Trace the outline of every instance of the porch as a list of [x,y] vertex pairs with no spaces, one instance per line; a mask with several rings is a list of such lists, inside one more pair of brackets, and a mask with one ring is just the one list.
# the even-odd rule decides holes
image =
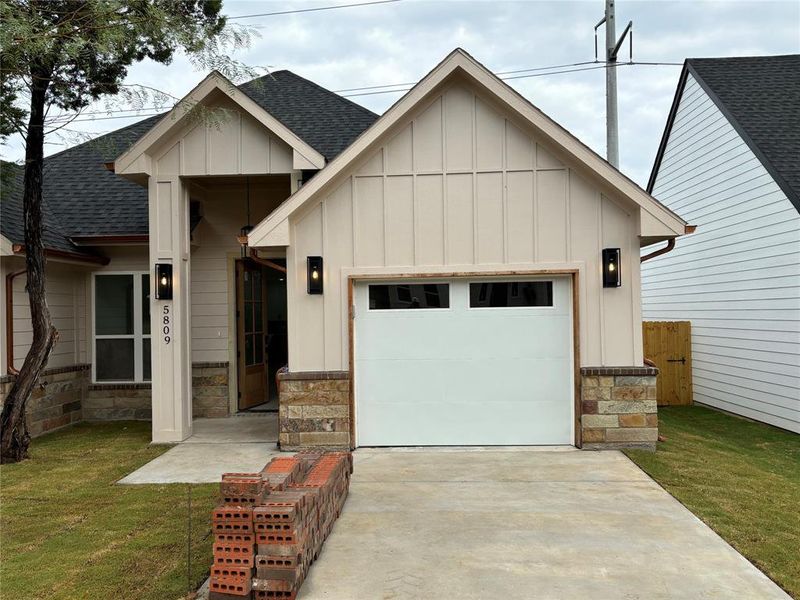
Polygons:
[[192,435],[163,454],[120,480],[119,484],[204,483],[217,483],[224,472],[250,472],[260,470],[271,457],[279,453],[277,446],[278,432],[278,413],[250,412],[241,412],[224,418],[197,418],[192,423]]

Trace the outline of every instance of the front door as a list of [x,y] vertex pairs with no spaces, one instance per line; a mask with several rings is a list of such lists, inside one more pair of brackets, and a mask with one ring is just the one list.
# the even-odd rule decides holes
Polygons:
[[266,321],[266,287],[261,266],[249,260],[238,260],[237,264],[237,350],[238,368],[238,409],[243,410],[267,402],[267,386],[268,358],[265,352]]

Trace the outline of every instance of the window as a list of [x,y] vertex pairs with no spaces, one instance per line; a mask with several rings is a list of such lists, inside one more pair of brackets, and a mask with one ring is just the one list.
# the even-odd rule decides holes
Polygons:
[[151,377],[150,336],[150,279],[147,273],[123,273],[119,274],[94,274],[94,337],[93,358],[94,380],[98,382],[136,382],[149,381]]
[[449,308],[449,284],[388,284],[386,285],[369,285],[369,309],[374,310],[399,309],[418,309]]
[[552,282],[548,281],[526,282],[488,282],[470,283],[470,308],[478,308],[523,307],[546,307],[553,306]]

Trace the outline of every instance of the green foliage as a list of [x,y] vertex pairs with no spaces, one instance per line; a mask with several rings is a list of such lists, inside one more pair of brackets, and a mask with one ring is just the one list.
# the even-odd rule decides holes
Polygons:
[[701,407],[700,406],[659,408],[660,432],[667,440],[658,444],[657,453],[627,450],[626,454],[670,493],[777,583],[796,597],[800,597],[800,516],[797,508],[800,497],[800,435]]
[[[165,446],[150,446],[150,423],[130,423],[82,424],[33,440],[30,450],[31,459],[20,463],[0,466],[2,481],[0,492],[3,559],[0,563],[0,586],[3,598],[67,600],[110,598],[134,598],[144,600],[178,599],[187,593],[187,546],[188,506],[186,485],[115,485],[117,480],[169,449]],[[211,557],[210,515],[218,494],[218,485],[192,485],[192,587],[198,586],[208,574]]]
[[164,102],[170,98],[156,89],[123,85],[129,65],[147,58],[167,65],[178,51],[184,51],[197,68],[216,69],[230,77],[250,73],[248,69],[225,55],[224,49],[248,45],[250,33],[245,29],[229,26],[221,13],[222,0],[3,0],[0,4],[0,47],[2,54],[0,85],[0,137],[15,131],[24,132],[25,109],[21,106],[32,87],[43,82],[47,85],[45,105],[76,112],[102,97],[117,97],[133,106],[144,101]]

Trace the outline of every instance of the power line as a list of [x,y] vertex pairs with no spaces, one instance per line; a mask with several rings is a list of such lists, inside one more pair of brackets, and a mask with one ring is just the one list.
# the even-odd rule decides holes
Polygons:
[[246,15],[230,16],[227,17],[228,20],[274,16],[301,13],[323,11],[364,6],[375,5],[399,2],[403,0],[375,0],[366,2],[356,3],[341,5],[333,5],[329,6],[290,10]]
[[[609,64],[596,61],[584,61],[544,67],[538,67],[499,72],[495,73],[500,79],[504,81],[578,72],[626,66],[680,66],[684,63],[643,61]],[[335,93],[352,92],[357,93],[341,94],[343,98],[374,95],[389,93],[406,92],[418,82],[398,83],[331,90]],[[81,113],[85,115],[99,114],[107,116],[74,119],[73,122],[80,122],[158,116],[164,112],[157,112],[144,114],[114,115],[110,113],[157,110],[161,107],[144,107],[139,109],[118,109]],[[164,107],[165,112],[172,107]],[[564,69],[564,67],[581,67],[579,68],[570,68]],[[55,120],[63,117],[59,116],[54,117]],[[399,88],[397,89],[383,89],[385,88]]]
[[[570,63],[558,65],[554,65],[545,67],[539,67],[497,72],[494,74],[499,76],[526,72],[539,71],[591,64],[594,64],[598,61],[584,61],[582,62]],[[404,82],[406,83],[389,84],[332,90],[335,93],[378,89],[387,87],[412,86],[416,84],[416,82]]]
[[[601,63],[595,66],[563,70],[549,71],[545,73],[531,73],[523,75],[508,76],[499,78],[504,81],[545,76],[594,70],[610,68],[617,68],[623,66],[635,66],[643,64],[671,66],[683,64],[681,63],[645,63],[629,62],[627,63],[619,63],[612,65],[608,65]],[[409,91],[411,87],[403,87],[398,89],[390,89],[349,94],[341,94],[346,98],[351,97],[373,95],[388,93],[403,92]],[[417,84],[394,84],[397,85],[412,86]],[[593,63],[596,61],[589,61],[583,64]],[[378,88],[383,86],[374,86]]]

